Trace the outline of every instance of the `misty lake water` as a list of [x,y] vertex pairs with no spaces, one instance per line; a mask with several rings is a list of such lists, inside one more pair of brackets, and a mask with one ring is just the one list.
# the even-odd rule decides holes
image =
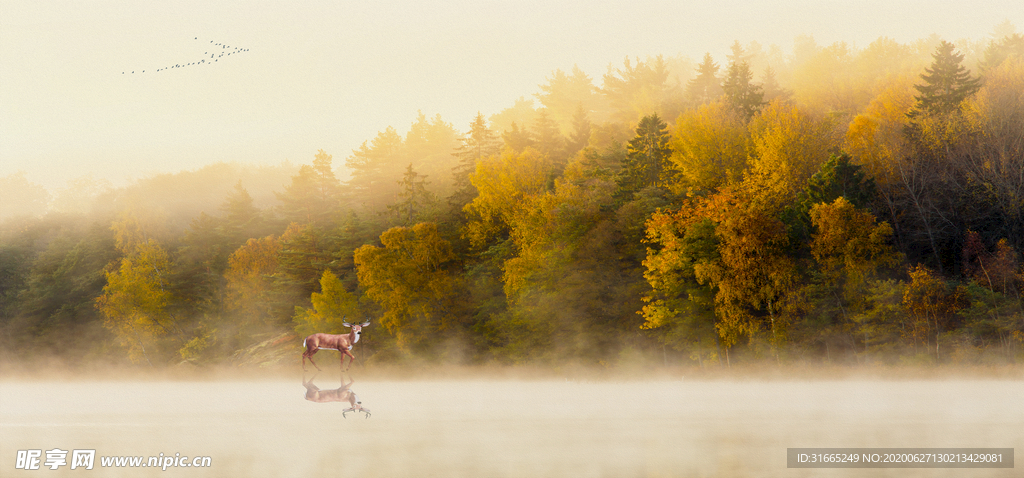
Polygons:
[[[298,376],[292,381],[4,381],[0,382],[0,476],[275,476],[658,477],[681,476],[1021,476],[1022,462],[1014,469],[786,469],[787,447],[1011,447],[1024,452],[1024,382],[1008,380],[946,381],[562,381],[391,381],[357,380],[350,387],[371,414],[347,412],[350,402],[316,403],[306,399],[306,389]],[[45,450],[55,449],[96,449],[95,469],[15,470],[17,450]],[[99,456],[152,456],[159,455],[211,456],[209,468],[100,468]],[[325,395],[341,386],[337,373],[323,372],[313,382]]]

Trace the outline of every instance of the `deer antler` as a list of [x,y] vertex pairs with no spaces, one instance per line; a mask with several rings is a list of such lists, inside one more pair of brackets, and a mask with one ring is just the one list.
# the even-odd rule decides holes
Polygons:
[[364,412],[366,415],[365,419],[370,417],[370,410],[360,407],[357,408],[355,407],[351,408],[350,408],[343,410],[343,418],[347,418],[346,413],[349,412],[353,411],[358,412]]

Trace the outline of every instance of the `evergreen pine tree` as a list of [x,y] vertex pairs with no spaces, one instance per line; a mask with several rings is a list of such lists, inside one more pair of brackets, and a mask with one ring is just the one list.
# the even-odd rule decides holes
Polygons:
[[763,99],[764,94],[760,86],[752,83],[753,75],[747,62],[730,63],[727,76],[722,86],[723,91],[729,104],[748,120],[756,114],[764,103]]
[[762,77],[761,86],[763,90],[763,100],[766,104],[776,99],[784,101],[789,99],[792,95],[792,92],[786,89],[782,88],[779,84],[774,70],[771,66],[767,66]]
[[703,60],[696,68],[697,76],[688,82],[686,92],[688,98],[696,105],[704,104],[716,100],[722,93],[721,80],[716,76],[719,66],[714,63],[710,53],[706,53]]
[[500,151],[501,141],[493,131],[489,129],[483,115],[479,113],[470,125],[470,130],[462,141],[462,145],[452,153],[460,162],[453,168],[454,186],[454,191],[448,200],[453,209],[461,210],[463,206],[473,200],[477,193],[470,181],[469,176],[476,168],[476,163],[481,159],[487,157]]
[[636,192],[648,187],[662,187],[673,172],[668,165],[668,161],[671,151],[668,145],[669,137],[666,123],[659,118],[657,114],[652,114],[641,119],[636,129],[636,136],[627,144],[627,152],[619,180],[621,189],[625,192]]
[[563,155],[565,146],[563,137],[560,132],[557,124],[551,119],[546,109],[540,109],[535,120],[532,133],[535,139],[535,146],[542,154],[547,155],[549,159],[556,163],[564,163]]
[[527,148],[534,146],[535,142],[532,136],[528,130],[521,129],[516,122],[512,122],[511,129],[504,131],[501,136],[504,144],[504,147],[520,153]]
[[418,174],[410,162],[403,176],[402,180],[398,181],[402,191],[398,194],[398,202],[388,206],[388,211],[396,216],[398,220],[398,225],[409,227],[420,221],[425,212],[435,203],[434,195],[426,190],[426,176]]
[[961,65],[964,55],[956,53],[954,45],[946,41],[942,41],[933,55],[933,62],[930,68],[926,68],[926,73],[921,75],[926,84],[913,86],[922,94],[914,97],[918,102],[911,114],[915,116],[920,113],[930,113],[947,114],[957,109],[962,101],[976,92],[981,86],[980,79],[972,78],[969,71]]
[[584,109],[582,104],[579,104],[574,115],[572,120],[573,130],[566,143],[566,151],[570,156],[588,146],[590,140],[592,128],[592,124],[588,117],[587,111]]
[[979,66],[983,74],[985,71],[996,67],[1003,63],[1007,58],[1015,58],[1018,60],[1024,60],[1024,36],[1015,33],[999,40],[991,42],[984,52],[984,57]]

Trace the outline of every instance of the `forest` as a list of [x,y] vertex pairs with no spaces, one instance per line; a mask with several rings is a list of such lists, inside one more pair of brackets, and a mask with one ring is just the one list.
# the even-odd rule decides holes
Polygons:
[[797,37],[791,55],[774,46],[734,43],[727,59],[670,57],[627,58],[596,79],[577,68],[553,71],[535,93],[463,127],[420,112],[404,134],[389,126],[340,160],[311,144],[309,163],[259,167],[231,162],[146,178],[119,188],[85,177],[52,194],[17,173],[0,179],[4,209],[0,224],[0,357],[8,364],[43,360],[147,366],[299,364],[301,338],[314,332],[347,333],[344,322],[370,322],[354,352],[362,364],[452,364],[723,367],[752,362],[913,365],[1021,363],[1024,359],[1024,274],[1019,253],[1024,245],[1024,36],[999,27],[987,40],[948,42],[935,36],[905,44],[883,37],[860,49],[845,43],[819,45],[810,37]]

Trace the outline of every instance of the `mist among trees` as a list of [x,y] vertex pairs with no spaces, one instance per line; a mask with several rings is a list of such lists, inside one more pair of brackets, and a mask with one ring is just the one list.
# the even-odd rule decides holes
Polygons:
[[52,193],[16,174],[0,179],[0,352],[6,362],[58,356],[70,361],[127,362],[144,365],[297,363],[300,338],[312,332],[345,333],[343,322],[371,321],[356,352],[360,361],[381,363],[430,362],[609,366],[629,362],[714,367],[753,361],[885,364],[1018,363],[1024,359],[1024,268],[1024,37],[1004,25],[989,41],[952,43],[933,37],[905,45],[883,37],[861,49],[842,43],[818,46],[811,37],[798,37],[792,56],[773,46],[734,43],[728,58],[627,58],[596,79],[575,68],[554,71],[531,97],[510,98],[511,107],[460,126],[419,113],[404,135],[390,125],[341,158],[310,145],[308,164],[262,167],[222,164],[144,179],[121,189],[88,177]]

